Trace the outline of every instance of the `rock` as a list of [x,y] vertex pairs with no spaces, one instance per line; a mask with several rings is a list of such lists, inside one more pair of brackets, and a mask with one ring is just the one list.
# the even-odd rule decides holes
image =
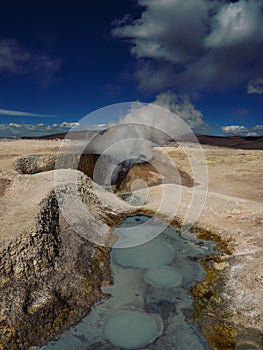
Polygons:
[[77,154],[71,153],[65,154],[51,153],[48,154],[32,154],[20,157],[15,162],[15,166],[17,171],[22,174],[36,174],[36,173],[48,171],[56,169],[78,169],[82,171],[91,178],[97,160],[99,156],[94,154],[83,154],[81,157]]
[[[262,301],[263,295],[262,291],[263,281],[262,275],[263,255],[262,235],[263,223],[261,219],[263,215],[263,207],[261,203],[211,192],[207,192],[206,201],[194,226],[218,234],[221,239],[227,242],[232,251],[231,256],[222,256],[219,262],[213,264],[217,274],[224,270],[225,276],[224,283],[220,291],[220,304],[224,312],[229,315],[234,315],[231,321],[234,328],[238,331],[238,335],[242,334],[249,326],[256,334],[262,334],[263,328],[263,305]],[[171,218],[175,215],[183,222],[193,195],[193,190],[185,187],[181,188],[177,185],[167,184],[157,186],[150,187],[146,203],[141,209],[147,210],[158,211],[158,214]],[[178,194],[182,190],[179,207],[175,209],[174,199]],[[227,220],[228,212],[235,213],[239,213],[238,217]],[[202,194],[202,190],[196,189],[194,192]],[[138,195],[144,190],[139,190],[134,194]]]
[[119,187],[119,190],[123,192],[132,192],[132,191],[147,187],[147,186],[152,187],[150,186],[158,185],[162,183],[162,177],[151,164],[147,163],[142,163],[138,164],[134,164],[130,170],[128,170],[127,174],[122,182]]
[[124,192],[126,193],[121,193],[120,192],[119,197],[131,205],[136,206],[141,206],[146,203],[147,197],[148,196],[142,193],[138,193]]
[[74,153],[61,152],[61,153],[33,154],[23,156],[15,160],[15,168],[18,173],[23,174],[34,174],[42,172],[50,171],[56,169],[68,169],[79,170],[81,171],[99,184],[103,185],[108,163],[109,161],[107,156],[103,155],[83,153],[81,155]]
[[[86,176],[80,172],[71,170],[58,170],[32,175],[17,176],[5,194],[0,200],[1,215],[0,230],[1,243],[0,247],[1,253],[0,266],[1,270],[0,289],[0,302],[1,306],[0,321],[0,349],[28,349],[31,345],[35,346],[60,332],[70,325],[76,322],[88,312],[92,304],[99,298],[105,297],[100,290],[101,284],[110,282],[109,258],[110,248],[97,245],[93,242],[87,240],[87,237],[99,236],[102,232],[105,240],[111,233],[111,229],[106,223],[113,216],[112,211],[130,210],[129,206],[110,193],[106,193]],[[79,191],[77,195],[79,200],[88,208],[88,217],[85,234],[78,230],[78,226],[73,227],[69,219],[62,215],[62,209],[63,201],[67,202],[68,195],[75,195],[74,185],[68,181],[59,183],[56,190],[54,184],[54,177],[60,174],[59,179],[70,179],[72,174],[76,178]]]
[[[52,171],[31,175],[17,175],[14,165],[17,159],[31,153],[43,155],[50,154],[51,164],[60,147],[60,142],[43,140],[1,140],[0,168],[8,173],[1,172],[0,225],[1,274],[0,285],[0,349],[27,349],[29,344],[38,344],[76,321],[87,312],[95,299],[102,296],[98,286],[107,279],[109,283],[108,258],[108,251],[88,242],[83,232],[75,232],[63,217],[54,194],[54,174],[58,171]],[[243,344],[252,339],[262,349],[263,314],[262,275],[262,219],[263,215],[262,198],[262,151],[232,149],[217,147],[203,146],[209,174],[208,192],[197,223],[199,229],[215,233],[231,245],[232,255],[225,255],[212,264],[217,274],[224,273],[224,283],[218,286],[215,302],[222,313],[225,321],[231,325],[230,336],[237,329],[237,344]],[[156,213],[156,217],[171,222],[176,214],[177,222],[183,221],[192,199],[193,190],[199,191],[201,186],[189,187],[196,185],[188,174],[192,175],[187,156],[180,147],[166,147],[154,151],[156,163],[150,162],[157,169],[165,164],[166,172],[160,171],[161,177],[152,173],[152,182],[164,179],[164,185],[159,185],[125,194],[123,198],[135,200],[137,205],[144,204],[140,212]],[[81,196],[91,210],[89,233],[97,234],[101,224],[107,231],[107,222],[115,223],[118,217],[131,213],[135,210],[109,192],[104,191],[82,174],[78,177]],[[203,315],[199,322],[209,330],[219,315],[213,308],[203,310]],[[175,161],[179,172],[185,171],[186,175],[184,185],[189,180],[188,188],[177,184],[173,179],[169,182],[169,172],[175,174]],[[43,156],[38,162],[34,156],[28,165],[16,168],[23,173],[20,169],[46,169]],[[228,335],[218,328],[217,337],[223,340]],[[87,159],[85,169],[92,169],[95,162]],[[141,170],[144,182],[152,169]],[[172,159],[165,160],[165,150]],[[101,344],[97,344],[96,349],[105,347]],[[96,193],[100,195],[100,202],[96,198]],[[94,270],[94,279],[89,275]],[[31,164],[42,164],[40,168]],[[89,281],[94,281],[93,285],[89,285]],[[73,212],[77,214],[77,210],[72,208]]]
[[56,154],[31,154],[33,155],[28,155],[21,157],[16,160],[15,165],[17,171],[22,174],[35,174],[41,172],[53,170],[55,168]]
[[194,182],[192,178],[186,171],[182,170],[176,166],[175,162],[173,162],[163,150],[162,148],[154,148],[154,156],[150,163],[139,163],[135,164],[127,171],[126,175],[122,181],[118,186],[118,189],[122,192],[132,192],[146,187],[150,187],[162,184],[180,184],[184,186],[190,187],[194,187]]

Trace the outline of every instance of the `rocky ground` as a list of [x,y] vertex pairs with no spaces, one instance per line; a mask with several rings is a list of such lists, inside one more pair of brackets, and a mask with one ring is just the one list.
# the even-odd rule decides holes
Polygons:
[[[32,175],[17,176],[0,199],[1,217],[0,224],[1,248],[0,268],[1,266],[0,295],[1,310],[0,317],[0,349],[28,349],[30,345],[37,345],[78,320],[86,314],[94,302],[103,296],[100,289],[101,285],[110,282],[109,265],[109,249],[89,242],[85,236],[76,233],[73,225],[66,219],[66,215],[62,215],[58,200],[62,201],[76,191],[69,182],[65,185],[61,185],[57,192],[54,191],[54,171]],[[107,209],[100,204],[93,193],[91,179],[79,173],[79,200],[83,199],[92,210],[92,214],[87,213],[87,221],[82,224],[87,235],[91,236],[103,233],[105,241],[110,231],[110,227],[106,225],[107,215]],[[63,170],[63,176],[68,172]]]
[[[222,259],[212,262],[213,270],[219,274],[224,270],[224,279],[216,304],[226,308],[227,312],[226,318],[237,332],[237,342],[260,349],[262,345],[263,319],[263,245],[262,237],[263,217],[262,150],[242,150],[207,146],[203,146],[208,172],[208,193],[201,179],[195,181],[187,156],[180,147],[165,147],[155,151],[156,168],[161,171],[161,177],[156,173],[156,169],[148,166],[131,169],[121,187],[122,192],[129,190],[145,202],[140,208],[127,205],[116,196],[95,185],[82,172],[52,170],[52,161],[49,169],[42,164],[53,159],[62,141],[56,140],[1,140],[0,145],[0,195],[1,217],[0,229],[1,243],[1,283],[0,348],[7,349],[27,349],[28,345],[43,340],[58,330],[75,321],[85,314],[97,298],[102,297],[99,285],[109,281],[108,260],[109,254],[108,250],[87,242],[86,237],[73,230],[61,212],[58,201],[73,185],[60,186],[61,196],[54,196],[54,174],[60,172],[64,174],[76,174],[81,199],[89,209],[88,221],[90,238],[104,232],[103,239],[107,240],[111,230],[110,226],[117,221],[118,216],[139,211],[156,213],[169,221],[176,217],[183,222],[194,195],[200,202],[200,214],[196,224],[202,232],[212,231],[228,244],[232,251],[221,255]],[[182,181],[170,175],[173,171],[167,171],[167,163],[163,162],[163,151],[171,157],[171,169],[177,168]],[[207,328],[211,319],[216,318],[215,310],[209,309],[202,317],[203,326]],[[32,163],[34,170],[40,163],[41,173],[26,175],[21,169],[32,169]],[[25,167],[21,167],[21,157],[28,160]],[[83,170],[93,163],[84,162]],[[78,220],[74,225],[82,225]],[[89,268],[84,267],[89,260]]]
[[[107,242],[114,219],[120,211],[125,211],[125,203],[118,201],[114,195],[105,191],[98,185],[95,189],[95,184],[82,172],[71,170],[46,171],[42,166],[45,160],[49,161],[57,149],[56,145],[47,143],[6,141],[1,143],[1,157],[0,238],[0,266],[1,270],[0,283],[0,349],[28,349],[30,345],[38,345],[77,321],[87,313],[95,301],[106,296],[101,291],[101,285],[111,283],[109,264],[109,248],[102,246]],[[17,166],[17,158],[25,156],[29,152],[41,153],[40,162],[42,172],[36,174],[24,175],[19,174],[20,167]],[[24,168],[31,168],[32,162],[28,162]],[[81,215],[82,204],[86,211]],[[55,174],[57,175],[55,188]],[[84,217],[85,221],[79,219]]]

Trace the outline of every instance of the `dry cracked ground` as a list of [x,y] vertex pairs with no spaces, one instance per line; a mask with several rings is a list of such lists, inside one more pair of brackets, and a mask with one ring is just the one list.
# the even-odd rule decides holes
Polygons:
[[[259,349],[263,348],[263,242],[262,236],[263,220],[263,150],[243,150],[209,146],[202,146],[204,158],[197,154],[197,163],[207,166],[208,176],[208,192],[202,178],[192,187],[193,183],[189,179],[194,176],[186,154],[193,151],[194,145],[186,145],[184,150],[176,146],[156,149],[155,157],[157,168],[167,168],[167,164],[163,166],[165,160],[164,153],[169,155],[171,171],[164,170],[164,175],[160,177],[151,169],[141,170],[127,175],[132,189],[136,195],[139,195],[146,200],[140,208],[145,211],[159,212],[160,216],[172,219],[175,214],[178,219],[184,220],[191,203],[193,196],[200,198],[200,208],[196,224],[201,230],[209,230],[219,235],[222,240],[227,241],[232,253],[223,255],[222,260],[213,262],[213,269],[219,273],[224,270],[224,284],[221,289],[218,303],[227,307],[227,320],[237,331],[237,343],[240,348],[244,345]],[[36,175],[27,175],[23,190],[19,187],[14,185],[20,175],[16,169],[17,159],[28,155],[37,154],[54,156],[59,149],[61,141],[57,140],[1,140],[0,145],[0,195],[2,211],[1,216],[1,246],[5,245],[5,239],[17,239],[21,217],[15,215],[21,205],[25,220],[33,220],[29,212],[35,204],[16,201],[17,208],[10,208],[10,202],[15,203],[11,198],[16,196],[15,189],[24,192],[28,189],[37,191],[36,187],[30,187],[30,176]],[[110,213],[131,213],[138,209],[121,202],[114,194],[104,195],[104,205]],[[168,176],[176,167],[183,179],[182,185],[175,179]],[[148,178],[150,186],[146,189],[138,182],[136,176]],[[211,309],[206,315],[208,322],[216,316]],[[45,184],[43,172],[41,183],[41,187],[50,186],[47,180]],[[215,345],[215,349],[226,350]],[[225,333],[217,333],[224,337]]]

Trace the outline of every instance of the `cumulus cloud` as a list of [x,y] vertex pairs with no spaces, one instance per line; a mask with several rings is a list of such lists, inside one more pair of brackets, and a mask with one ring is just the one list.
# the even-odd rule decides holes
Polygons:
[[211,22],[212,32],[206,37],[205,42],[208,47],[222,47],[232,46],[247,45],[250,47],[251,42],[249,41],[253,38],[252,44],[256,44],[262,40],[262,14],[260,10],[260,1],[253,0],[251,1],[240,1],[222,6],[214,17],[214,21]]
[[76,122],[62,122],[60,125],[60,127],[65,128],[76,128],[80,126],[80,123]]
[[154,103],[160,106],[168,109],[172,112],[179,116],[188,126],[196,132],[205,133],[211,131],[211,127],[205,122],[202,112],[195,107],[187,95],[179,95],[171,91],[166,91],[168,92],[161,93],[156,96]]
[[54,78],[56,74],[60,68],[60,60],[45,53],[39,52],[32,52],[28,50],[15,39],[2,39],[0,42],[0,74],[6,73],[10,74],[23,76],[24,75],[31,75],[39,78],[44,85],[49,84]]
[[130,44],[130,53],[138,60],[133,76],[138,80],[140,89],[149,92],[157,92],[170,88],[178,88],[190,92],[204,88],[228,86],[245,82],[262,72],[263,66],[261,55],[263,51],[262,0],[241,0],[233,2],[216,0],[212,1],[206,0],[163,0],[136,0],[142,8],[142,13],[139,19],[132,20],[127,15],[121,22],[115,22],[115,27],[112,31],[112,35],[127,40]]
[[221,130],[223,133],[230,134],[238,134],[243,133],[247,131],[247,128],[243,126],[237,125],[232,125],[228,126],[225,126],[221,128]]
[[69,130],[72,128],[78,128],[80,123],[72,122],[63,122],[61,123],[56,123],[48,125],[43,123],[31,124],[7,123],[9,124],[0,124],[0,137],[16,137],[18,138],[24,136],[38,136],[59,133],[64,132]]
[[247,127],[240,125],[228,125],[230,126],[225,126],[221,127],[221,130],[223,134],[234,135],[253,136],[259,136],[263,135],[263,125],[257,125],[253,127]]
[[251,80],[248,83],[248,94],[263,94],[263,78],[259,78]]

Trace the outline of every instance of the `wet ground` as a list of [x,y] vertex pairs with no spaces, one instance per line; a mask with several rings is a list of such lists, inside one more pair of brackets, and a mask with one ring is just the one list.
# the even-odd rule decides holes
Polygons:
[[112,286],[102,288],[103,292],[112,295],[109,299],[96,304],[90,313],[78,324],[72,327],[58,338],[39,349],[43,350],[98,349],[140,349],[207,350],[212,348],[194,321],[192,316],[193,302],[190,292],[191,287],[198,281],[204,279],[205,273],[198,260],[202,256],[216,254],[214,243],[197,239],[194,234],[181,238],[180,231],[173,227],[164,225],[152,220],[147,216],[133,216],[125,219],[117,231],[121,241],[126,228],[143,226],[148,233],[163,231],[161,234],[141,245],[125,248],[116,248],[112,250],[111,263],[114,282]]

